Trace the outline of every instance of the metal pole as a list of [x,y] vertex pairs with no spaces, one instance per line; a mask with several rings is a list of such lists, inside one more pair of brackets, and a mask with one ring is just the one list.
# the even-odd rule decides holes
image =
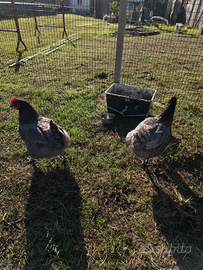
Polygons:
[[120,82],[120,78],[121,64],[122,60],[123,46],[125,30],[126,19],[127,7],[128,0],[121,0],[120,4],[119,13],[118,31],[117,42],[116,54],[115,67],[114,79],[114,83],[118,83]]

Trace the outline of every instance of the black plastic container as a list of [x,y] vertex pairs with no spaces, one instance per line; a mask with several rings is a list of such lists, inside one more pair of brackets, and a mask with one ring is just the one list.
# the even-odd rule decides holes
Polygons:
[[156,90],[150,88],[146,88],[137,86],[126,85],[117,83],[113,83],[105,92],[106,96],[108,112],[111,113],[118,113],[124,116],[125,117],[133,117],[137,116],[142,117],[147,117],[149,113],[153,101],[155,97]]

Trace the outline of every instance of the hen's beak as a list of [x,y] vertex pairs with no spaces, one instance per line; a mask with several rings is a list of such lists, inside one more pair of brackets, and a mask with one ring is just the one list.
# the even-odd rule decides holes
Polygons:
[[12,106],[15,110],[19,110],[19,107],[13,104],[10,104],[9,108],[11,109]]

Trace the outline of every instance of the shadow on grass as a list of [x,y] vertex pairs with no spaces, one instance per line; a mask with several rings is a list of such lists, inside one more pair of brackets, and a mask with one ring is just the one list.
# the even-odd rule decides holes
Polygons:
[[81,197],[79,188],[74,178],[70,173],[68,168],[61,169],[57,168],[49,170],[45,173],[35,166],[35,171],[32,180],[30,190],[30,195],[26,209],[25,216],[25,223],[27,234],[27,261],[24,270],[32,269],[87,269],[87,260],[80,220]]
[[[23,52],[27,50],[22,50],[24,51],[20,51],[16,52],[18,53],[18,58],[16,62],[19,62],[23,57]],[[15,66],[15,71],[18,72],[20,68],[20,63]]]
[[127,133],[136,128],[137,125],[145,119],[145,117],[125,117],[116,114],[115,127],[116,131],[120,137],[121,139],[125,139]]
[[[173,33],[179,36],[185,38],[183,37],[188,38],[199,38],[199,37],[198,33],[193,33],[185,32],[188,30],[183,30],[177,31],[179,30],[170,30],[162,28],[157,28],[160,30],[166,33]],[[175,25],[174,24],[174,29],[175,29]]]
[[[157,193],[153,199],[153,213],[157,226],[167,242],[167,248],[163,248],[162,253],[166,256],[170,254],[173,256],[177,263],[178,269],[191,270],[200,269],[203,264],[203,259],[202,255],[203,251],[203,197],[198,196],[195,192],[193,192],[181,175],[175,170],[175,168],[166,168],[163,176],[159,176],[158,174],[152,174],[148,169],[147,172],[149,177],[152,182]],[[160,247],[153,247],[153,243],[151,243],[153,248],[151,254],[160,252]]]
[[160,150],[159,155],[159,156],[162,161],[160,162],[161,166],[165,163],[166,164],[170,163],[171,157],[172,157],[177,153],[179,152],[179,146],[181,143],[181,139],[178,139],[172,135],[171,135],[163,145]]

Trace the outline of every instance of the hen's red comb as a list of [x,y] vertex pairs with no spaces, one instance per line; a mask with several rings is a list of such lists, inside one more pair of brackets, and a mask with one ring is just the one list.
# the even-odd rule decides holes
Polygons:
[[176,98],[176,95],[174,95],[174,98]]
[[10,106],[17,98],[17,97],[13,97],[10,102]]

